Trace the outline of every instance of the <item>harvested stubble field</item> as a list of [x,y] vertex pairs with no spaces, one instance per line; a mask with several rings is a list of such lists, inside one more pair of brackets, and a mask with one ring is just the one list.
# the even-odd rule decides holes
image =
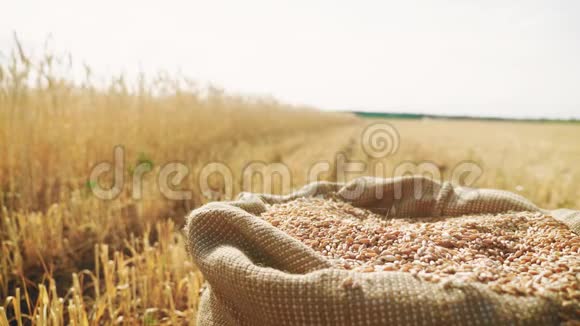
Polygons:
[[[17,47],[12,56],[0,60],[0,325],[16,322],[47,324],[193,324],[202,276],[186,255],[180,230],[186,212],[210,200],[227,199],[228,185],[218,178],[211,179],[212,196],[203,195],[198,178],[199,172],[208,162],[222,162],[233,172],[232,194],[242,191],[243,168],[251,161],[286,164],[292,173],[291,187],[299,187],[307,181],[307,172],[316,161],[327,160],[332,164],[338,152],[346,154],[349,160],[372,161],[360,148],[360,133],[371,122],[348,114],[322,113],[312,109],[285,105],[269,99],[250,98],[197,87],[188,80],[167,78],[165,74],[132,82],[122,77],[113,78],[104,86],[96,82],[89,70],[84,81],[72,83],[70,62],[51,55],[34,59]],[[471,160],[481,165],[483,174],[474,185],[518,191],[544,208],[566,207],[580,209],[580,147],[577,142],[580,125],[569,123],[531,123],[464,121],[397,121],[391,121],[400,133],[400,146],[397,153],[385,159],[385,177],[391,176],[398,162],[433,161],[446,176],[460,161]],[[146,163],[149,168],[142,185],[142,199],[134,199],[129,181],[120,196],[110,201],[93,197],[88,179],[92,167],[99,162],[113,160],[113,147],[124,146],[126,181],[138,164]],[[187,164],[191,171],[179,187],[193,191],[192,199],[175,201],[161,196],[155,177],[165,163],[177,161]],[[338,174],[330,172],[322,175],[322,179],[335,180]],[[273,191],[281,192],[280,183],[275,177]],[[375,171],[348,174],[348,179]]]

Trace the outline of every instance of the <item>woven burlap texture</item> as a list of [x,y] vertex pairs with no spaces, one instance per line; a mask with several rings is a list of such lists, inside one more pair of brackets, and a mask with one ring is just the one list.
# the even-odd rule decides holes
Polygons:
[[[393,272],[360,273],[332,268],[328,260],[305,245],[260,219],[258,215],[265,211],[268,204],[279,203],[302,197],[326,195],[392,217],[483,215],[512,211],[543,211],[522,197],[506,191],[455,187],[448,183],[441,184],[423,177],[402,177],[393,179],[359,178],[348,184],[321,182],[311,184],[292,194],[284,196],[242,193],[235,202],[211,203],[193,211],[188,217],[186,228],[188,251],[206,279],[206,287],[202,294],[197,320],[198,325],[453,325],[550,325],[559,323],[558,305],[552,299],[501,295],[480,284],[465,284],[449,288],[419,280],[407,273]],[[577,211],[559,210],[546,212],[570,226],[576,233],[580,233],[580,215]]]

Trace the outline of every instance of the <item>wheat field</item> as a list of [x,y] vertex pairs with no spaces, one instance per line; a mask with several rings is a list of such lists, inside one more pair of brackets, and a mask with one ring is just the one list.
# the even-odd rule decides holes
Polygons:
[[[209,201],[228,199],[242,191],[260,191],[259,180],[244,184],[243,170],[250,162],[281,163],[291,171],[290,190],[309,182],[308,171],[317,162],[329,162],[331,169],[319,176],[325,180],[345,179],[333,171],[339,152],[350,160],[368,163],[366,170],[348,174],[346,180],[363,175],[393,176],[401,162],[412,162],[411,172],[421,173],[419,163],[428,162],[438,167],[444,179],[462,162],[475,162],[483,171],[473,186],[500,188],[520,193],[544,208],[580,208],[580,144],[580,123],[548,123],[426,120],[368,120],[346,113],[321,112],[312,108],[287,105],[271,99],[232,94],[216,88],[201,88],[191,81],[162,74],[130,80],[121,76],[97,86],[88,68],[82,82],[70,77],[71,61],[48,54],[41,57],[31,57],[17,44],[12,55],[1,59],[0,70],[0,325],[18,324],[79,325],[124,324],[194,324],[198,297],[203,278],[185,252],[181,230],[187,212]],[[124,173],[127,180],[139,165],[146,163],[147,170],[142,183],[142,195],[136,199],[129,182],[112,201],[95,198],[89,176],[95,164],[113,160],[115,145],[124,148]],[[375,123],[390,123],[399,133],[399,149],[385,158],[370,157],[362,145],[365,127]],[[174,188],[190,190],[191,199],[169,200],[160,193],[156,177],[169,162],[179,162],[188,167],[188,175]],[[231,171],[232,179],[229,183],[215,176],[208,178],[211,195],[205,194],[199,181],[200,174],[210,162],[217,162]],[[273,192],[288,192],[274,178]],[[370,169],[371,163],[382,162],[382,173]],[[106,177],[102,182],[106,185],[113,181]]]

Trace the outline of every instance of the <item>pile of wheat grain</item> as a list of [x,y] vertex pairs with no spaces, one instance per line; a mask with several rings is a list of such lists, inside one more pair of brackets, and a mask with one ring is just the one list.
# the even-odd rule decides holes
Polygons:
[[336,267],[364,272],[387,271],[407,272],[423,280],[434,282],[442,282],[446,285],[467,282],[480,282],[488,285],[497,292],[519,295],[557,296],[565,306],[577,305],[580,301],[580,238],[565,225],[551,217],[538,213],[520,213],[478,216],[423,218],[386,218],[343,202],[316,198],[303,198],[289,202],[270,206],[262,218],[327,257]]

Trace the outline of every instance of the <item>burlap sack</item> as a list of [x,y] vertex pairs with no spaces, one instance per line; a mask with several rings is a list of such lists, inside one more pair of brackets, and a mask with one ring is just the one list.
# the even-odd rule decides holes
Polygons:
[[[303,196],[330,195],[360,207],[366,207],[393,217],[410,216],[457,216],[465,214],[483,214],[513,211],[541,211],[534,205],[519,195],[497,190],[473,190],[435,182],[418,176],[390,179],[361,178],[347,185],[323,182],[311,184],[291,195],[283,196],[243,193],[236,202],[211,203],[193,211],[187,221],[188,250],[207,281],[207,286],[202,294],[197,321],[199,325],[500,325],[508,324],[529,325],[544,325],[559,324],[561,312],[554,300],[535,297],[520,297],[497,294],[479,283],[449,288],[418,280],[407,273],[393,272],[362,273],[333,269],[326,258],[256,216],[266,210],[266,204],[279,203]],[[580,212],[567,210],[545,212],[570,226],[576,233],[580,233]],[[377,193],[382,191],[382,199],[377,199]],[[350,278],[356,286],[345,286],[350,284]]]

